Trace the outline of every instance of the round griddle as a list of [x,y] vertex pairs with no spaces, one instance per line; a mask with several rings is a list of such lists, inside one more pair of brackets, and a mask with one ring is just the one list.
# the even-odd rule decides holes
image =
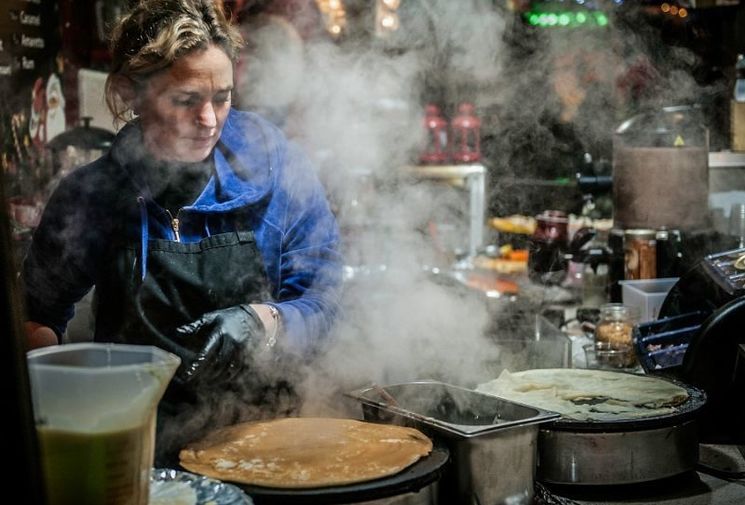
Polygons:
[[538,480],[554,484],[599,486],[637,483],[658,480],[693,470],[698,460],[698,415],[706,403],[706,393],[702,390],[669,378],[654,377],[659,380],[666,380],[686,389],[689,395],[688,399],[671,412],[642,418],[621,418],[607,421],[577,420],[563,418],[540,427],[538,443],[539,455]]
[[418,491],[427,485],[439,479],[445,465],[449,459],[449,452],[446,447],[436,444],[431,453],[404,470],[394,475],[361,483],[317,488],[297,489],[272,488],[241,484],[235,484],[251,496],[256,505],[289,505],[302,504],[325,505],[362,502],[394,496]]
[[[672,383],[686,390],[689,396],[685,402],[675,407],[672,412],[641,418],[621,418],[610,420],[576,420],[563,417],[541,428],[545,429],[568,431],[595,432],[636,431],[671,426],[683,423],[697,416],[706,403],[706,394],[702,389],[686,384],[674,379],[658,376],[646,376]],[[617,373],[629,373],[627,372],[613,372]]]

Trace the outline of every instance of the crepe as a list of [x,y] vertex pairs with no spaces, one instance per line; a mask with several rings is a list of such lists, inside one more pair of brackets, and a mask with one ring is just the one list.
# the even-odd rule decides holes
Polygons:
[[495,380],[477,386],[477,391],[562,414],[564,418],[587,421],[608,421],[658,416],[675,412],[675,407],[685,402],[689,395],[685,389],[669,381],[658,378],[611,371],[580,369],[535,369],[512,373],[505,371]]
[[378,424],[348,419],[322,418],[286,418],[269,421],[244,423],[222,429],[180,451],[180,464],[187,470],[221,480],[275,488],[311,488],[358,483],[396,474],[432,451],[432,441],[416,429],[398,426]]

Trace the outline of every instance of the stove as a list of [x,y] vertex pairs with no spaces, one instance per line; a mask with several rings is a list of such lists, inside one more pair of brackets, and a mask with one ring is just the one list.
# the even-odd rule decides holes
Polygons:
[[535,505],[640,505],[644,504],[667,505],[738,505],[745,503],[745,459],[742,446],[701,444],[699,449],[700,459],[696,470],[659,480],[627,485],[602,486],[561,485],[536,482]]

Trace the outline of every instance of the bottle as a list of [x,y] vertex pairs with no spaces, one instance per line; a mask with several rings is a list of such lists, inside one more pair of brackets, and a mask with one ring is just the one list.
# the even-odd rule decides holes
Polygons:
[[420,162],[423,164],[434,164],[443,163],[448,160],[448,144],[447,121],[441,116],[439,108],[433,104],[428,104],[425,109],[424,125],[427,137],[425,147],[420,156]]
[[451,120],[451,142],[452,150],[451,155],[454,162],[459,163],[472,163],[481,160],[480,145],[480,120],[475,116],[473,104],[465,102],[460,104],[457,115]]
[[735,83],[734,94],[734,100],[737,102],[745,102],[745,55],[739,54],[735,66],[736,79]]

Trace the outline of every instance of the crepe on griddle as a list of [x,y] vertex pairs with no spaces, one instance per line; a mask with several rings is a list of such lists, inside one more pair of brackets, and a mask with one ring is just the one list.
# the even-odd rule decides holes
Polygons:
[[495,380],[477,386],[476,391],[560,413],[564,418],[586,421],[609,421],[659,416],[675,412],[677,407],[690,397],[686,389],[664,379],[621,372],[587,369],[534,369],[512,373],[505,371]]
[[415,428],[378,424],[348,419],[324,418],[285,418],[268,421],[243,423],[221,429],[180,451],[180,464],[187,470],[221,480],[275,488],[311,488],[358,483],[396,474],[432,451],[432,441]]

